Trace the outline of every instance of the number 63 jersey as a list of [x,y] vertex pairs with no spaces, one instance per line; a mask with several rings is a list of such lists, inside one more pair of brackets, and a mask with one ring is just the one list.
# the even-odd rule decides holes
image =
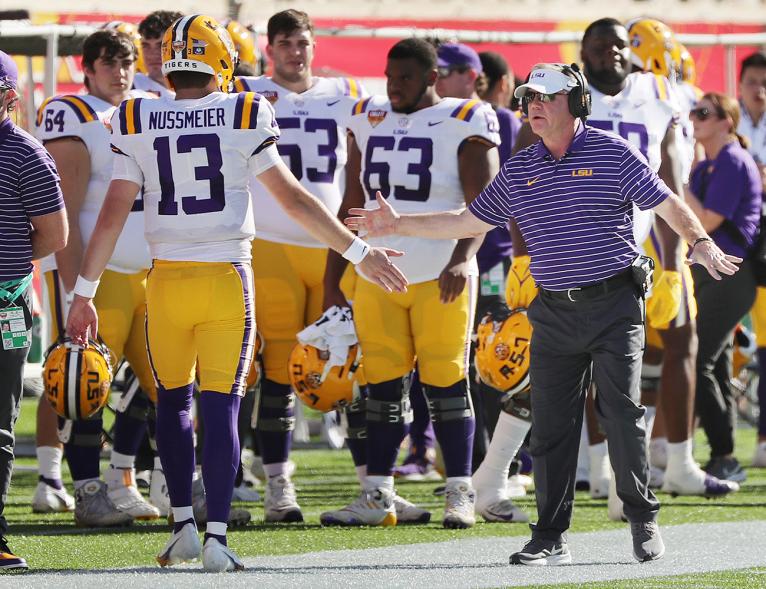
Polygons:
[[[386,97],[373,97],[357,102],[349,128],[354,135],[361,154],[361,171],[360,180],[366,195],[365,208],[376,208],[375,195],[378,189],[401,214],[461,210],[466,204],[459,173],[458,157],[461,146],[470,139],[476,139],[498,146],[500,142],[498,121],[495,113],[489,105],[478,100],[443,98],[438,104],[410,113],[394,113]],[[406,255],[396,259],[396,263],[412,284],[436,279],[449,261],[457,241],[453,239],[439,240],[402,236],[366,239],[371,245],[389,247],[403,251]],[[479,271],[473,261],[473,274]]]
[[278,161],[275,148],[270,146],[280,137],[273,110],[267,100],[254,93],[227,94],[215,92],[197,100],[175,100],[164,98],[153,100],[134,99],[123,102],[112,118],[112,150],[116,153],[113,178],[129,180],[143,186],[145,231],[152,258],[175,261],[222,262],[248,262],[251,257],[250,241],[255,233],[248,186],[249,175],[262,173]]

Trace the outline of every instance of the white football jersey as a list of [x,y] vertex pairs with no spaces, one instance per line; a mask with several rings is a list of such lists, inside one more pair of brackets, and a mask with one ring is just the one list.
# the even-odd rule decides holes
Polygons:
[[[639,149],[655,172],[660,168],[662,153],[661,146],[668,129],[676,126],[679,116],[680,106],[670,83],[665,77],[649,73],[638,72],[629,75],[626,80],[626,86],[621,92],[614,96],[603,94],[591,85],[592,111],[587,120],[587,124],[619,135]],[[654,217],[652,210],[642,211],[634,205],[633,210],[634,236],[637,244],[643,244],[649,234]]]
[[153,79],[146,74],[145,74],[139,72],[135,74],[133,86],[134,89],[143,91],[153,95],[156,97],[173,98],[175,97],[175,92],[171,89]]
[[[72,137],[79,138],[87,149],[90,156],[90,176],[78,219],[83,245],[87,247],[96,224],[112,175],[114,155],[110,148],[111,135],[108,126],[116,107],[91,95],[68,95],[50,98],[41,105],[37,117],[37,138],[44,142],[60,138]],[[120,235],[107,268],[121,273],[134,273],[150,267],[151,261],[146,240],[144,236],[143,201],[139,195]],[[41,260],[41,270],[48,271],[56,268],[55,256],[51,255]]]
[[[373,97],[359,101],[355,106],[350,126],[360,150],[362,162],[360,180],[366,195],[366,208],[377,208],[374,195],[379,189],[400,213],[419,213],[463,209],[466,205],[458,168],[458,155],[461,145],[473,136],[495,145],[500,145],[499,126],[495,112],[489,105],[478,100],[444,98],[436,105],[407,114],[394,112],[386,97]],[[416,237],[389,236],[367,239],[372,245],[390,247],[405,252],[404,256],[396,259],[396,263],[412,284],[437,278],[449,260],[456,244],[456,239],[435,240]]]
[[[346,129],[356,102],[367,94],[356,80],[344,78],[314,78],[311,88],[299,94],[282,87],[266,77],[240,77],[234,82],[237,91],[255,91],[265,97],[274,107],[281,136],[277,148],[282,158],[295,176],[307,190],[319,198],[334,215],[339,210],[345,185],[344,169],[347,159]],[[326,248],[324,244],[312,236],[298,223],[289,216],[257,179],[251,178],[251,189],[257,237],[269,241],[307,247]]]
[[145,231],[152,257],[165,260],[211,262],[245,262],[251,259],[250,241],[255,233],[247,178],[253,173],[261,173],[278,161],[274,144],[279,135],[273,109],[268,101],[254,93],[229,94],[216,92],[197,100],[137,99],[124,102],[112,117],[112,147],[124,157],[116,157],[113,178],[130,180],[144,186]]

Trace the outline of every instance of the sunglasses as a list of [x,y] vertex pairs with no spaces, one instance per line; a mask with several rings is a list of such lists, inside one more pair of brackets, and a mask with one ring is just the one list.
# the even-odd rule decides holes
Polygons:
[[523,100],[528,103],[531,103],[538,99],[542,103],[550,103],[554,101],[558,95],[567,94],[565,93],[559,93],[547,94],[530,91],[524,94]]
[[716,114],[707,107],[702,107],[698,108],[690,109],[689,113],[690,117],[696,118],[700,121],[704,121]]
[[453,72],[457,72],[461,74],[465,73],[469,68],[465,66],[457,66],[453,67],[437,67],[437,74],[439,78],[446,78],[450,76]]

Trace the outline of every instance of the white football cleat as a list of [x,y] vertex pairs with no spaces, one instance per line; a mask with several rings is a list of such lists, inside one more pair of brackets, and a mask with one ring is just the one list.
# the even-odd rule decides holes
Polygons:
[[297,502],[296,494],[294,485],[288,476],[280,475],[269,479],[266,486],[264,504],[264,522],[275,522],[294,523],[303,521],[303,516],[300,507]]
[[394,492],[381,488],[363,490],[360,496],[349,505],[338,510],[323,512],[320,517],[321,524],[325,526],[337,525],[342,526],[395,526],[397,522],[397,514],[394,502]]
[[257,490],[252,488],[243,482],[238,486],[233,489],[232,501],[238,501],[248,503],[256,503],[261,501],[261,497]]
[[70,512],[75,509],[75,501],[73,497],[69,495],[65,488],[57,489],[42,481],[39,481],[32,501],[32,511],[35,513],[47,513]]
[[90,480],[75,491],[75,507],[74,516],[75,524],[79,527],[99,527],[126,526],[132,524],[134,518],[128,513],[118,510],[108,495],[106,482],[98,480]]
[[532,485],[533,481],[528,475],[516,474],[508,478],[506,485],[506,491],[509,497],[513,498],[522,497],[527,494],[527,487]]
[[432,514],[428,511],[418,507],[414,504],[395,493],[393,499],[398,524],[416,524],[414,523],[424,524],[429,522]]
[[514,505],[510,499],[502,499],[482,508],[477,508],[478,513],[488,522],[507,523],[528,522],[530,517],[518,507]]
[[219,572],[240,571],[245,569],[244,564],[234,552],[214,538],[209,538],[205,541],[202,553],[202,559],[204,570],[208,572]]
[[105,473],[104,478],[108,489],[107,493],[109,498],[118,510],[128,514],[136,520],[142,520],[146,521],[158,519],[160,515],[160,511],[144,499],[136,486],[134,470],[129,468],[120,468],[110,467]]
[[152,470],[149,492],[149,502],[156,507],[162,517],[166,517],[170,511],[170,501],[165,476],[163,470],[156,468]]
[[475,525],[476,521],[475,516],[475,506],[476,494],[473,488],[466,484],[461,482],[448,482],[445,488],[445,509],[443,521],[443,527],[453,529],[462,529],[469,528]]
[[202,549],[195,523],[191,522],[182,527],[180,531],[172,534],[170,539],[165,546],[163,551],[155,558],[161,567],[170,566],[186,562],[193,561],[199,558]]

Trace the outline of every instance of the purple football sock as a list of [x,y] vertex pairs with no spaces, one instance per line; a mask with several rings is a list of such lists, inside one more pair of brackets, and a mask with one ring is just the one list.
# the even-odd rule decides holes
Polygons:
[[192,478],[195,468],[195,460],[193,438],[193,425],[191,415],[191,407],[193,383],[173,389],[165,389],[159,386],[157,409],[157,445],[167,483],[171,505],[175,507],[192,506]]
[[[467,477],[472,475],[472,452],[475,427],[475,419],[472,412],[466,382],[460,381],[453,385],[446,387],[427,386],[426,392],[433,419],[435,434],[441,448],[447,477]],[[461,410],[462,407],[462,416],[455,415]]]
[[227,546],[227,537],[224,535],[205,533],[204,537],[203,544],[210,538],[213,538],[219,541],[222,545]]
[[434,447],[435,443],[434,431],[429,412],[426,398],[421,385],[417,371],[415,371],[410,392],[410,400],[413,412],[413,421],[410,425],[409,433],[410,441],[410,454],[415,456],[417,459],[424,460],[428,450]]
[[290,389],[290,385],[277,383],[267,379],[262,380],[258,408],[256,432],[257,441],[261,454],[263,464],[271,464],[287,462],[291,446],[292,432],[294,425],[294,408],[295,398]]
[[130,456],[136,456],[147,429],[146,417],[149,403],[148,399],[140,389],[135,395],[125,412],[117,412],[115,418],[113,451]]
[[95,417],[84,420],[73,421],[69,441],[64,444],[64,454],[70,469],[71,476],[73,481],[78,481],[100,477],[100,461],[101,437],[103,425],[102,413],[100,411]]
[[392,413],[388,410],[396,404],[400,404],[406,395],[404,390],[403,379],[398,379],[369,385],[369,397],[367,401],[367,475],[392,476],[400,445],[407,433],[408,427],[398,410]]
[[38,480],[55,489],[60,490],[63,488],[63,481],[60,479],[53,479],[47,478],[39,474]]
[[187,519],[180,522],[174,522],[173,531],[173,533],[177,533],[186,525],[190,523],[194,524],[196,529],[196,522],[192,519]]
[[237,395],[212,391],[202,391],[200,398],[200,407],[205,419],[205,435],[203,450],[202,471],[207,501],[208,521],[226,523],[228,519],[236,474],[240,463],[240,448],[237,424],[241,397]]
[[758,436],[766,436],[766,348],[758,348],[757,354],[758,356],[758,364],[764,377],[759,379],[758,392],[758,397],[760,410],[758,428]]

